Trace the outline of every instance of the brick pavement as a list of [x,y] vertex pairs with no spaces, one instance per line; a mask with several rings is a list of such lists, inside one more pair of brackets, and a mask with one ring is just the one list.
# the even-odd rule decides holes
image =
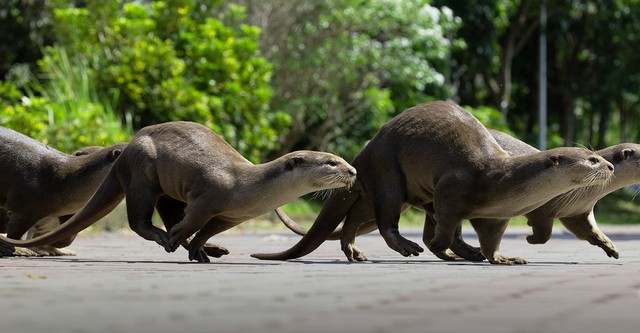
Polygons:
[[[406,259],[389,249],[377,232],[359,237],[357,243],[373,262],[348,264],[335,241],[325,242],[319,249],[300,260],[285,262],[263,262],[249,257],[250,253],[284,250],[300,238],[285,232],[272,235],[262,232],[234,232],[218,236],[211,240],[229,247],[231,254],[210,264],[189,263],[185,249],[168,255],[157,245],[133,235],[102,233],[80,236],[72,246],[79,256],[60,258],[1,258],[0,323],[3,332],[93,333],[98,332],[243,332],[456,332],[637,332],[640,326],[640,226],[604,228],[622,253],[619,260],[610,259],[598,248],[557,231],[546,245],[529,245],[523,238],[527,229],[510,227],[502,245],[503,254],[528,258],[530,265],[509,267],[494,266],[486,263],[444,262],[428,254]],[[403,230],[403,234],[416,241],[422,239],[419,230]],[[465,232],[465,240],[477,245],[473,232]]]

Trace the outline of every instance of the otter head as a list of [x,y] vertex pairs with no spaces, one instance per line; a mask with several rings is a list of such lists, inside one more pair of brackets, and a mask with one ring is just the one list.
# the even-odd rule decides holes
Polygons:
[[75,151],[70,155],[75,156],[83,156],[91,154],[102,149],[104,149],[104,147],[100,146],[86,146],[88,147],[83,147]]
[[351,186],[356,178],[356,169],[343,159],[335,155],[329,153],[309,151],[299,151],[290,154],[285,162],[285,170],[289,172],[296,172],[300,174],[302,178],[310,182],[311,186],[319,190],[326,189],[330,189]]
[[551,169],[555,169],[559,171],[558,177],[569,178],[574,185],[579,186],[602,185],[611,179],[614,170],[614,166],[601,156],[587,149],[581,148],[573,148],[566,147],[552,149],[547,151],[548,155],[546,162],[547,168]]
[[598,151],[597,153],[605,159],[614,165],[614,176],[616,180],[633,183],[640,182],[640,144],[628,143],[622,143]]
[[106,150],[106,155],[107,159],[111,162],[115,161],[119,155],[120,155],[127,144],[125,143],[121,143],[106,147],[98,146],[91,146],[83,147],[75,151],[70,155],[75,156],[84,156],[92,154],[101,151]]

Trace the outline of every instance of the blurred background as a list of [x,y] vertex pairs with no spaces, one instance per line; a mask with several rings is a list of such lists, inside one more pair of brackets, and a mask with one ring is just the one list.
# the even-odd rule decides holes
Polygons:
[[[167,0],[163,1],[87,0],[5,0],[0,3],[0,125],[11,128],[68,153],[82,146],[126,141],[142,126],[173,120],[191,120],[204,124],[225,137],[240,153],[255,162],[268,160],[296,149],[328,150],[351,160],[384,122],[408,107],[431,100],[447,99],[463,105],[488,127],[504,130],[537,147],[542,127],[547,147],[579,145],[597,149],[622,142],[640,142],[640,52],[640,0],[558,0],[550,1],[432,0]],[[629,197],[617,202],[637,214]],[[546,105],[540,105],[541,83],[543,87]],[[540,106],[547,108],[541,125]]]

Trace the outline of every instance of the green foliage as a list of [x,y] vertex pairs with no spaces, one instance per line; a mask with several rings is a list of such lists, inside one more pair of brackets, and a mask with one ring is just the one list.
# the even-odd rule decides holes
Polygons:
[[464,108],[468,111],[482,123],[485,127],[494,129],[509,133],[511,133],[501,114],[497,109],[486,106],[482,106],[475,108],[467,106]]
[[453,92],[446,82],[447,59],[452,43],[448,33],[456,28],[457,22],[450,11],[439,10],[420,0],[393,2],[380,0],[368,1],[333,0],[322,2],[306,2],[308,10],[298,13],[287,37],[269,55],[274,64],[276,94],[272,105],[274,109],[284,110],[294,118],[294,125],[288,134],[281,152],[296,149],[325,149],[342,155],[348,158],[353,157],[388,118],[408,107],[428,100],[446,98]]
[[48,1],[38,0],[2,0],[0,4],[0,30],[2,34],[0,41],[0,80],[7,78],[21,80],[21,69],[17,73],[15,69],[24,66],[35,68],[35,63],[41,56],[41,47],[52,44],[53,36],[50,27],[51,13],[47,6]]
[[39,62],[40,70],[49,77],[41,82],[35,81],[30,84],[27,94],[23,94],[10,82],[0,82],[0,125],[11,128],[62,151],[71,152],[82,146],[105,145],[127,141],[131,134],[130,130],[123,129],[119,119],[111,110],[108,103],[100,99],[83,63],[68,58],[63,48],[46,48],[44,59]]
[[247,158],[257,161],[265,157],[267,151],[276,149],[278,133],[291,123],[285,113],[269,112],[269,103],[272,93],[270,85],[271,65],[259,55],[258,44],[260,33],[258,28],[241,24],[244,9],[234,6],[233,15],[227,16],[232,25],[226,25],[220,20],[202,15],[198,12],[206,3],[194,0],[137,2],[121,3],[117,0],[90,2],[87,8],[63,8],[56,10],[56,27],[62,37],[60,43],[88,62],[98,90],[103,94],[118,97],[117,111],[121,118],[131,118],[135,128],[173,120],[192,120],[206,125],[223,136]]

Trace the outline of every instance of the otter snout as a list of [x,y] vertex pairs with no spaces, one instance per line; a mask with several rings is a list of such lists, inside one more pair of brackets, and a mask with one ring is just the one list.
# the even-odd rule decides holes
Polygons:
[[588,159],[591,163],[595,165],[600,164],[607,168],[610,173],[611,171],[611,174],[614,170],[614,165],[608,161],[604,158],[598,155],[594,155],[596,156],[593,156]]
[[344,182],[345,186],[349,187],[355,182],[357,174],[357,170],[352,166],[348,164],[347,163],[347,168],[345,177]]
[[356,177],[357,175],[357,171],[353,166],[349,166],[348,168],[348,172],[349,176]]
[[609,170],[609,171],[614,172],[614,168],[613,164],[608,161],[603,159],[606,165]]

